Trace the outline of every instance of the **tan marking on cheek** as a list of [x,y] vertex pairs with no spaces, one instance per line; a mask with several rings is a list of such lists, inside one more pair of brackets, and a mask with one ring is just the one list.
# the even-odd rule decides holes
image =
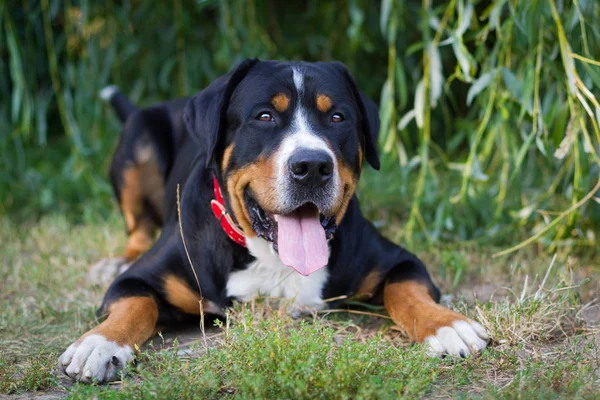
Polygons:
[[82,336],[77,342],[81,342],[86,336],[97,334],[101,335],[109,341],[115,341],[119,346],[127,345],[133,348],[137,345],[141,346],[145,342],[155,333],[155,326],[158,319],[158,308],[156,302],[151,297],[141,296],[136,296],[118,299],[109,306],[107,319],[99,325]]
[[382,281],[382,275],[378,270],[374,270],[368,274],[363,280],[359,288],[356,293],[359,296],[364,296],[370,298],[374,296],[378,288]]
[[[357,183],[358,177],[349,166],[348,166],[341,160],[334,156],[338,164],[338,173],[340,181],[341,190],[339,191],[332,207],[333,210],[338,210],[335,212],[336,224],[339,225],[346,212],[349,203],[355,191]],[[330,142],[327,138],[323,138],[331,152],[335,154],[335,153]]]
[[234,148],[234,144],[228,145],[224,152],[223,155],[221,166],[221,171],[225,171],[226,170],[228,165],[231,158],[231,155]]
[[405,331],[409,338],[414,341],[423,342],[426,337],[436,334],[438,329],[445,326],[451,326],[454,322],[459,320],[466,321],[466,317],[436,303],[430,295],[427,286],[421,283],[414,281],[406,281],[396,283],[386,284],[384,291],[384,305],[387,311],[394,322]]
[[262,159],[259,163],[255,164],[253,172],[255,174],[249,185],[262,208],[267,212],[273,212],[279,208],[277,194],[275,161],[278,156],[278,151],[269,158]]
[[244,190],[249,187],[262,208],[267,212],[271,212],[278,209],[277,198],[276,194],[277,192],[275,170],[275,161],[278,153],[274,153],[269,159],[262,157],[254,163],[235,171],[228,176],[227,181],[227,191],[229,195],[230,202],[234,216],[246,236],[250,237],[254,237],[255,233],[252,227],[251,218],[244,199]]
[[277,111],[281,113],[286,111],[288,109],[289,105],[290,99],[286,94],[282,93],[278,93],[274,96],[273,96],[271,101],[273,106],[276,110]]
[[342,192],[337,198],[335,209],[339,210],[336,213],[336,223],[339,225],[342,219],[346,212],[349,203],[356,189],[357,177],[354,173],[350,167],[339,161],[339,175],[340,181],[342,188]]
[[324,94],[319,94],[316,101],[317,107],[319,111],[324,113],[329,111],[333,105],[333,101],[332,100],[328,95]]
[[182,311],[189,314],[198,315],[200,314],[200,301],[202,301],[202,308],[205,313],[221,315],[223,311],[214,303],[206,299],[202,299],[198,291],[193,291],[184,280],[174,275],[168,275],[164,281],[164,289],[166,296],[168,302]]
[[[248,183],[248,178],[250,174],[247,172],[248,168],[245,168],[234,173],[229,175],[226,182],[227,188],[227,192],[229,196],[229,200],[235,220],[241,228],[245,236],[254,238],[255,234],[251,226],[251,219],[243,198],[243,185]],[[241,190],[237,189],[241,186]]]

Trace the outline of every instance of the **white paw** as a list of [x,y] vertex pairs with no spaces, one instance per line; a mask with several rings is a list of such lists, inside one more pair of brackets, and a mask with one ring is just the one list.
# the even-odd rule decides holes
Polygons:
[[443,327],[438,329],[435,335],[428,336],[424,341],[427,348],[427,354],[433,357],[441,357],[445,355],[449,355],[465,357],[469,355],[478,353],[486,347],[490,337],[483,326],[476,322],[471,320],[467,321],[457,320],[450,326]]
[[119,379],[119,373],[133,357],[133,350],[128,345],[120,346],[116,343],[108,340],[101,335],[94,334],[86,337],[81,343],[73,343],[59,358],[59,363],[64,372],[70,377],[78,381],[85,382],[107,382]]
[[102,259],[90,267],[86,275],[86,279],[90,285],[94,285],[105,286],[112,282],[112,280],[125,271],[131,266],[131,263],[127,263],[124,257],[120,257],[116,258],[106,258]]

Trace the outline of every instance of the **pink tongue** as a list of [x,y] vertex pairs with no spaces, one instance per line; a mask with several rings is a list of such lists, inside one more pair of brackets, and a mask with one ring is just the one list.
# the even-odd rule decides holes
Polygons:
[[328,248],[324,229],[321,225],[318,212],[314,207],[301,207],[301,208],[287,215],[278,215],[278,248],[280,259],[284,264],[293,268],[302,275],[307,276],[328,264]]

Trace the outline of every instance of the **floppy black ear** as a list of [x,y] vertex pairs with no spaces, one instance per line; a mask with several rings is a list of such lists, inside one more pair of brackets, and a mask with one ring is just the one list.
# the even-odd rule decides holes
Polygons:
[[188,131],[201,146],[202,151],[205,151],[206,167],[210,167],[214,159],[214,153],[225,126],[226,114],[230,98],[234,90],[250,70],[259,60],[257,59],[246,59],[238,65],[229,73],[220,77],[203,90],[188,101],[184,109],[183,116]]
[[344,75],[354,95],[361,113],[363,133],[364,135],[364,144],[365,156],[369,164],[376,170],[380,170],[380,163],[377,145],[379,134],[380,125],[379,114],[376,104],[361,92],[358,88],[352,76],[344,64],[340,62],[333,62],[334,67]]

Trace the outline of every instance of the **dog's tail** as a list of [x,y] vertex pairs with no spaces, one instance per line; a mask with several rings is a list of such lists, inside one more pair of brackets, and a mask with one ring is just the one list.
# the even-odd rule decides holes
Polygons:
[[129,99],[123,94],[118,86],[114,85],[109,85],[102,89],[99,94],[100,98],[105,101],[110,103],[115,110],[119,118],[124,123],[132,113],[137,110],[137,107],[129,101]]

